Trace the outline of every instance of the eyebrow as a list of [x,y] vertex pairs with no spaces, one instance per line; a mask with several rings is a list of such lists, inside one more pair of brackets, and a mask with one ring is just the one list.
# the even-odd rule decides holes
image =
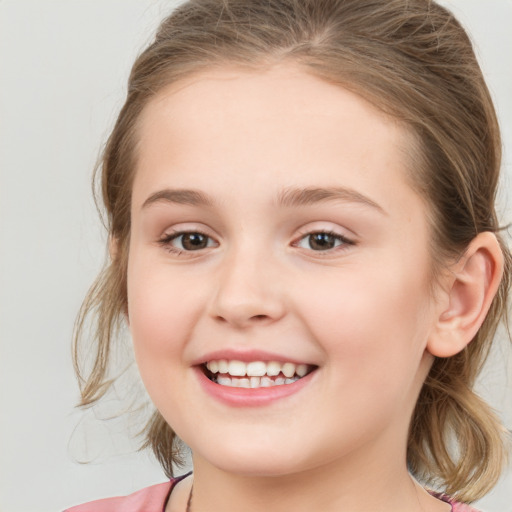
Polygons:
[[[364,195],[352,189],[344,187],[309,187],[307,188],[287,188],[280,192],[277,196],[276,204],[284,207],[290,207],[307,206],[327,202],[338,201],[358,203],[368,206],[384,214],[387,214],[383,208],[376,202]],[[194,206],[205,206],[210,207],[214,205],[215,201],[208,195],[200,191],[192,189],[172,189],[166,188],[150,195],[143,203],[142,210],[153,204],[161,202]]]
[[288,207],[295,206],[304,206],[333,201],[339,201],[357,203],[365,205],[377,210],[381,213],[386,214],[385,210],[376,202],[364,195],[352,189],[344,187],[328,187],[326,188],[287,188],[278,195],[278,204]]
[[181,204],[195,206],[213,206],[213,200],[207,195],[199,191],[191,189],[163,189],[152,194],[145,200],[142,206],[142,210],[153,204],[160,202],[165,202],[177,204]]

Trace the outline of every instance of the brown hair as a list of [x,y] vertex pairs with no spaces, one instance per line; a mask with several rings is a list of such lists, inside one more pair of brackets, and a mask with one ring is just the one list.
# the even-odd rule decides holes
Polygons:
[[[447,359],[436,358],[423,387],[411,423],[408,444],[408,463],[412,473],[428,484],[441,488],[462,500],[473,501],[487,492],[497,481],[505,460],[504,429],[489,407],[471,390],[486,358],[500,319],[506,319],[512,268],[512,256],[500,237],[494,203],[500,167],[501,143],[494,107],[467,34],[448,10],[428,0],[191,0],[180,6],[161,25],[152,44],[136,60],[129,79],[127,97],[104,151],[99,175],[109,234],[118,242],[117,251],[90,290],[76,323],[74,361],[82,392],[82,407],[100,399],[109,387],[109,354],[127,305],[126,276],[130,230],[131,185],[136,164],[137,121],[147,102],[165,86],[213,66],[231,65],[260,69],[282,62],[294,62],[309,73],[353,91],[409,127],[415,139],[409,153],[411,181],[429,207],[433,235],[431,248],[433,267],[438,270],[446,259],[459,256],[478,233],[486,231],[497,233],[505,258],[504,276],[483,326],[465,350]],[[146,427],[146,440],[169,476],[176,456],[176,435],[157,411]],[[93,354],[93,364],[86,372],[80,369],[79,349],[84,342]],[[83,335],[89,314],[96,318],[95,346]]]

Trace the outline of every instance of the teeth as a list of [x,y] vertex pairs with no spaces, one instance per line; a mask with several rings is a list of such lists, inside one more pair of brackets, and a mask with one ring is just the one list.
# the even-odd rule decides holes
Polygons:
[[297,375],[300,377],[302,377],[306,375],[308,370],[308,366],[305,364],[301,364],[297,366],[296,371]]
[[265,376],[260,379],[260,387],[270,387],[274,385],[274,384],[273,380],[268,377]]
[[221,385],[227,386],[231,386],[232,385],[231,383],[232,379],[228,377],[217,376],[217,383]]
[[270,387],[289,384],[296,382],[301,377],[295,376],[292,378],[287,378],[279,377],[275,379],[271,379],[270,377],[261,377],[241,378],[236,378],[224,377],[220,375],[216,377],[216,383],[223,386],[241,388],[254,388]]
[[270,362],[268,363],[267,364],[267,375],[272,376],[277,376],[281,371],[281,367],[280,363],[276,362]]
[[290,384],[303,377],[307,374],[310,368],[307,364],[296,364],[289,362],[282,363],[274,361],[268,362],[258,361],[254,361],[247,363],[236,360],[213,360],[206,363],[206,366],[211,373],[216,375],[211,379],[221,385],[231,387],[252,388],[269,387],[273,386]]
[[253,377],[259,377],[264,376],[267,372],[266,364],[264,362],[258,361],[254,361],[256,362],[251,362],[247,364],[247,375]]
[[246,373],[247,365],[244,363],[240,361],[232,360],[234,361],[229,361],[228,366],[228,373],[233,376],[239,376],[241,377],[246,375]]
[[[220,360],[216,363],[218,363],[218,372],[221,373],[228,373],[228,362],[225,360]],[[209,366],[208,368],[212,373],[216,373],[217,372],[213,371]],[[215,363],[215,361],[210,362],[213,363]]]
[[[211,361],[209,364],[208,369],[213,373],[217,373],[219,370],[219,362],[217,361]],[[225,373],[224,371],[223,373]]]
[[261,378],[256,376],[252,376],[250,379],[250,387],[253,388],[257,388],[261,386]]
[[302,377],[308,373],[308,365],[304,364],[297,365],[290,362],[281,363],[274,361],[269,362],[257,361],[246,363],[236,360],[213,360],[206,363],[206,366],[211,373],[216,374],[228,374],[235,377],[261,377],[265,376],[272,377],[276,377],[282,373],[287,378],[291,378],[295,375]]
[[282,367],[282,373],[286,376],[284,377],[290,378],[295,374],[296,366],[295,364],[291,363],[284,363]]
[[241,378],[243,379],[237,379],[238,381],[238,387],[243,388],[250,388],[251,386],[250,380],[246,378]]

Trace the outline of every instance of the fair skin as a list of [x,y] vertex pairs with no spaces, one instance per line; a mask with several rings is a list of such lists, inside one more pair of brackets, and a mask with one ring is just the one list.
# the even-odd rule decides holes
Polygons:
[[[162,415],[193,451],[194,473],[193,511],[393,511],[449,511],[449,505],[430,496],[411,480],[406,467],[407,429],[418,394],[437,350],[454,353],[461,349],[484,318],[499,270],[493,237],[474,244],[469,258],[487,285],[483,294],[473,293],[470,306],[466,288],[452,271],[432,297],[426,206],[406,180],[407,131],[354,94],[324,82],[292,66],[279,66],[260,73],[217,68],[165,89],[149,102],[140,119],[137,167],[133,187],[128,273],[128,315],[138,366],[148,392]],[[307,369],[308,374],[296,382],[255,389],[230,387],[242,379],[233,375],[230,386],[209,380],[203,362],[214,368],[219,360],[251,362],[290,362]],[[180,482],[167,505],[167,511],[184,512],[191,480]],[[464,323],[465,334],[455,338],[449,334],[462,324],[454,319],[455,310],[473,310],[473,321]],[[468,269],[461,260],[457,271]]]

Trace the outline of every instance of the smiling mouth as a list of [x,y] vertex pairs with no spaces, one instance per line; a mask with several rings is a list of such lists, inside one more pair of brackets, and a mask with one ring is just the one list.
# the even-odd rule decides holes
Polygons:
[[299,380],[307,375],[318,367],[306,364],[296,364],[289,362],[282,363],[275,361],[266,362],[260,361],[245,362],[234,360],[213,360],[201,365],[204,372],[208,379],[217,384],[228,387],[247,388],[251,388],[255,389],[259,388],[289,385]]

